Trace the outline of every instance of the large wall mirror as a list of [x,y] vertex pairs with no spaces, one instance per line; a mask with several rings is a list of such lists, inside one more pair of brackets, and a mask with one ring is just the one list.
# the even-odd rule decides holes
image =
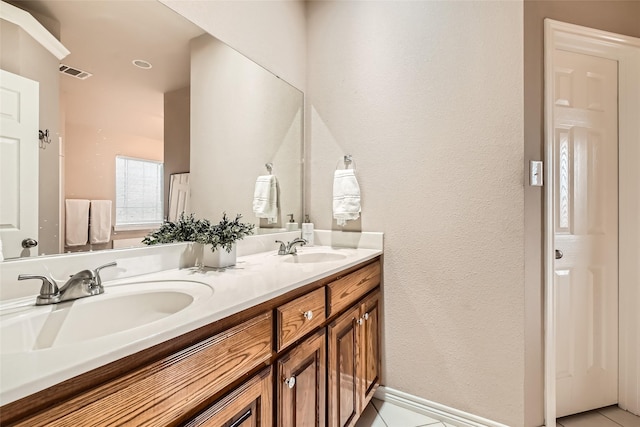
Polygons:
[[[242,215],[244,221],[256,223],[260,233],[284,230],[289,213],[299,222],[302,215],[303,93],[155,0],[74,1],[60,0],[52,1],[8,1],[30,13],[63,43],[71,53],[59,61],[40,47],[16,25],[2,21],[2,48],[0,53],[2,69],[40,83],[39,127],[49,135],[39,142],[38,229],[38,246],[30,249],[2,247],[5,258],[136,246],[157,222],[169,216],[169,184],[175,174],[189,173],[190,212],[217,222],[225,211],[229,216]],[[106,242],[81,244],[83,238],[68,245],[73,230],[64,229],[68,210],[78,210],[84,215],[83,206],[65,206],[71,200],[111,201],[111,234]],[[258,177],[269,174],[277,176],[278,213],[275,220],[260,219],[253,212],[254,188]],[[118,217],[126,217],[126,211],[143,219],[136,225],[115,223]]]

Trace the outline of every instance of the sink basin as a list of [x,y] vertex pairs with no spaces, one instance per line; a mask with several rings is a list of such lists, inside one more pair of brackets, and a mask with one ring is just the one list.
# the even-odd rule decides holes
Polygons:
[[285,260],[285,262],[292,263],[299,263],[303,264],[312,263],[319,263],[336,261],[341,260],[346,258],[346,255],[338,253],[326,252],[311,252],[309,253],[301,253],[296,255],[288,256]]
[[7,354],[42,350],[74,344],[129,330],[155,322],[177,313],[188,307],[198,298],[213,291],[208,286],[196,282],[169,281],[161,282],[106,286],[105,294],[47,306],[29,306],[16,313],[10,314],[3,314],[0,326],[0,354]]

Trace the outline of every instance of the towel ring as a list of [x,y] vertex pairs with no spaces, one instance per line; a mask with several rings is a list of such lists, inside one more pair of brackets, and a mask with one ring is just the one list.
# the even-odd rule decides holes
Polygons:
[[344,169],[348,169],[350,164],[351,166],[352,164],[352,168],[355,172],[356,168],[356,163],[352,156],[353,155],[345,155],[342,159],[337,162],[336,169],[337,171],[339,168],[341,160],[343,163],[344,161]]
[[272,174],[273,167],[273,163],[269,162],[270,163],[266,163],[265,166],[266,168],[270,175],[271,174]]

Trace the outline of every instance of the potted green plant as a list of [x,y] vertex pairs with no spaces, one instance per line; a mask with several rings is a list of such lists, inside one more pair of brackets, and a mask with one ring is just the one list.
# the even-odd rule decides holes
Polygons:
[[201,244],[204,248],[202,258],[203,265],[210,267],[226,267],[236,264],[236,242],[253,233],[254,224],[239,222],[242,217],[239,213],[234,220],[230,220],[224,212],[220,223],[213,224],[207,219],[198,219],[192,214],[186,215],[182,213],[176,222],[165,221],[158,230],[151,233],[143,239],[143,244],[152,245],[162,243],[185,242],[193,242]]
[[143,238],[142,244],[153,245],[166,243],[185,242],[199,242],[208,232],[211,226],[210,220],[204,219],[196,219],[194,214],[185,215],[183,212],[176,222],[166,221],[156,230]]
[[[253,224],[240,222],[241,215],[237,214],[234,220],[229,220],[224,212],[222,219],[218,224],[211,224],[207,233],[202,234],[198,242],[205,246],[203,253],[203,265],[211,267],[223,267],[235,265],[236,261],[236,242],[253,233],[255,225]],[[209,245],[211,250],[206,250]]]

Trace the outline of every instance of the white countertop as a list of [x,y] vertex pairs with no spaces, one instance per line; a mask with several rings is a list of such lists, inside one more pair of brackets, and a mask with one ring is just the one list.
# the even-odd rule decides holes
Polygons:
[[[28,350],[11,353],[3,351],[0,357],[0,406],[9,403],[91,370],[171,339],[266,301],[317,280],[381,255],[383,251],[376,249],[333,248],[324,246],[300,248],[299,253],[328,252],[345,255],[343,259],[316,263],[298,264],[285,261],[292,256],[279,256],[272,251],[239,257],[236,266],[223,270],[189,268],[168,270],[129,278],[103,282],[106,294],[77,300],[73,304],[88,303],[89,299],[128,295],[122,289],[131,289],[135,286],[153,290],[153,282],[162,282],[178,290],[180,285],[195,288],[193,302],[182,310],[156,321],[120,332],[71,344],[59,345],[40,350]],[[39,310],[48,313],[54,310],[55,306],[34,307],[32,297],[18,299],[4,303],[0,316],[0,321],[8,322],[25,313]],[[107,315],[96,316],[95,322],[110,322]],[[91,331],[92,324],[88,324],[86,330]]]

